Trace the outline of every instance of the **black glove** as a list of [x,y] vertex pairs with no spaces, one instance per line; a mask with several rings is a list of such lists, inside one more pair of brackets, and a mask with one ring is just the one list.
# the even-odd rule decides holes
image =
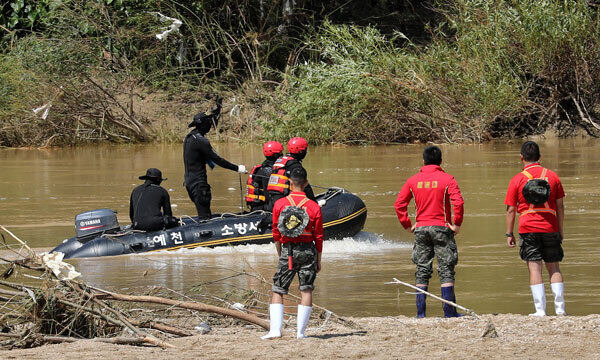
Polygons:
[[172,228],[178,226],[179,226],[179,219],[175,217],[171,216],[164,216],[164,221],[166,229],[167,228]]

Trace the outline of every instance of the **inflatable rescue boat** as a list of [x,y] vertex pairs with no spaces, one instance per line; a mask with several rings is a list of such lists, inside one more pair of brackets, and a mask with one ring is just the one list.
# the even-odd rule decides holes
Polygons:
[[[201,247],[212,247],[228,245],[263,244],[272,242],[272,229],[259,229],[258,225],[265,216],[271,216],[271,214],[263,211],[255,211],[250,213],[213,215],[212,219],[200,222],[197,218],[182,218],[180,226],[164,230],[149,232],[133,230],[128,226],[120,228],[115,212],[109,209],[100,209],[81,213],[75,217],[76,236],[65,240],[51,252],[63,252],[66,258],[76,258],[110,256],[167,250],[190,249]],[[324,193],[317,195],[317,200],[327,200],[322,209],[324,232],[324,239],[339,239],[356,235],[363,228],[367,215],[367,209],[363,201],[355,195],[340,188],[330,188]]]

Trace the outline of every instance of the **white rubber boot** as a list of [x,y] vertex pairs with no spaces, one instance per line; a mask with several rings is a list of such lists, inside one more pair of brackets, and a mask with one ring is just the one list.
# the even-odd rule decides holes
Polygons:
[[284,304],[270,304],[269,310],[270,320],[270,328],[269,333],[265,335],[260,338],[264,340],[268,339],[279,338],[283,335],[281,333],[283,322],[284,308]]
[[305,333],[306,328],[308,324],[312,310],[312,306],[298,305],[297,318],[297,338],[299,339],[306,338]]
[[561,315],[566,315],[565,309],[564,288],[564,283],[560,282],[561,283],[551,283],[552,292],[554,296],[555,314],[560,316]]
[[546,315],[546,310],[545,312],[546,304],[546,300],[544,284],[538,284],[530,286],[533,297],[534,306],[536,311],[535,313],[530,314],[530,316],[537,316],[542,317]]

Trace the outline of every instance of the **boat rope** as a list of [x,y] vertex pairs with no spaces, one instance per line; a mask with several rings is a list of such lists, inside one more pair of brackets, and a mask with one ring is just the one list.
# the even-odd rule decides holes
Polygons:
[[[333,186],[322,186],[310,183],[309,183],[311,187],[313,187],[327,190],[332,189],[341,189],[341,188]],[[254,174],[251,176],[263,178],[268,180],[271,177],[269,176],[260,175],[256,174]],[[342,189],[342,190],[346,191],[343,189]]]
[[[194,218],[188,215],[182,215],[181,214],[180,219],[183,219],[184,217],[189,219],[193,221],[194,223],[198,223],[198,221],[194,220]],[[186,224],[181,224],[184,225]]]

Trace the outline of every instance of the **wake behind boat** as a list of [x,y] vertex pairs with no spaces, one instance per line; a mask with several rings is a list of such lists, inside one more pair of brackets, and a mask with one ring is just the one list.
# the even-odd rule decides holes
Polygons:
[[[110,256],[166,250],[191,249],[198,247],[212,247],[228,245],[257,244],[265,244],[273,241],[270,228],[261,233],[258,225],[265,215],[271,215],[262,211],[257,211],[245,214],[224,214],[216,216],[207,221],[198,222],[196,218],[184,218],[182,225],[170,229],[150,232],[133,230],[128,227],[120,228],[114,211],[107,209],[99,209],[79,214],[75,220],[77,236],[65,240],[51,252],[63,252],[66,258],[76,258]],[[362,230],[367,217],[367,209],[363,201],[355,195],[340,188],[330,188],[325,193],[317,195],[317,200],[327,200],[322,207],[324,239],[338,239],[353,236]]]

